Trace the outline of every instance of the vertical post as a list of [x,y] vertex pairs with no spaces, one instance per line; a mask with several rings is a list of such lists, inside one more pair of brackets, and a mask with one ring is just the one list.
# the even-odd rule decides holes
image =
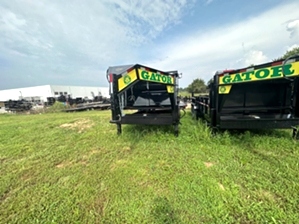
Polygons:
[[118,98],[118,82],[117,75],[115,74],[113,74],[113,83],[112,87],[111,106],[112,118],[113,120],[117,120],[120,113],[120,108]]
[[218,76],[216,75],[214,75],[214,79],[212,85],[211,83],[210,93],[209,95],[211,103],[210,106],[210,113],[211,125],[212,127],[216,127],[217,123],[218,109]]

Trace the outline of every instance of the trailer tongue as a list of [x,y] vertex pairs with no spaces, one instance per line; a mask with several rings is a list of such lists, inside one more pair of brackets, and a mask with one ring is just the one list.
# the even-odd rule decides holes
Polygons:
[[[119,66],[109,67],[107,71],[107,77],[109,82],[111,101],[112,120],[109,122],[117,124],[117,133],[120,134],[122,130],[121,127],[122,124],[133,124],[156,125],[173,125],[175,135],[178,136],[178,127],[180,119],[180,114],[179,105],[177,100],[178,80],[179,75],[177,71],[164,72],[137,64],[135,65]],[[131,110],[137,111],[133,113],[124,113]]]
[[210,91],[208,96],[192,97],[192,112],[195,117],[206,119],[212,128],[223,129],[265,129],[288,128],[293,128],[293,135],[297,134],[295,126],[299,125],[299,55],[288,59],[259,65],[243,69],[225,71],[216,73],[210,86]]

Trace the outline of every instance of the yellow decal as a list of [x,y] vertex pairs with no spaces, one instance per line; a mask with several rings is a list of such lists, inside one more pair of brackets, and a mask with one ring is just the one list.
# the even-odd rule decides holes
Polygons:
[[139,76],[140,80],[143,80],[152,82],[156,82],[164,84],[174,84],[174,77],[169,75],[164,75],[157,73],[151,72],[153,71],[148,71],[140,69],[138,69]]
[[137,77],[136,70],[134,69],[128,73],[120,78],[118,80],[118,91],[121,91],[122,90],[137,79]]
[[174,86],[168,85],[167,86],[167,92],[170,93],[174,93]]
[[232,85],[221,85],[223,86],[219,86],[218,89],[218,93],[221,94],[228,94],[230,92]]
[[258,69],[250,71],[246,71],[241,73],[230,74],[230,75],[219,76],[219,84],[231,84],[243,82],[258,81],[268,79],[280,78],[284,76],[285,75],[286,77],[299,76],[299,62],[296,62],[288,64],[282,65]]

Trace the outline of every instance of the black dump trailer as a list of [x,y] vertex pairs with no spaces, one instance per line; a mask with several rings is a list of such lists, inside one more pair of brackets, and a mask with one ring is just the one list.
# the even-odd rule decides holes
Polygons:
[[179,75],[177,71],[164,72],[138,64],[130,65],[109,67],[107,71],[107,80],[108,78],[111,100],[111,106],[112,118],[109,122],[117,125],[117,133],[121,135],[121,125],[124,124],[161,125],[173,125],[175,135],[178,136],[178,128],[180,120],[180,112],[179,103],[177,99],[178,83]]
[[191,109],[194,117],[205,119],[212,128],[219,129],[248,129],[272,129],[293,128],[293,136],[295,136],[297,131],[296,126],[299,125],[299,56],[295,56],[287,59],[236,70],[227,70],[215,73],[213,80],[209,86],[209,94],[205,96],[192,97]]

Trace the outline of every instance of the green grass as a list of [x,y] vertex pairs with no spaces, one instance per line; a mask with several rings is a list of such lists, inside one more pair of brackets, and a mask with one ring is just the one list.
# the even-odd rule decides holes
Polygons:
[[[192,95],[192,94],[186,91],[179,91],[178,96],[185,97],[191,97]],[[195,93],[194,96],[197,96],[204,95],[208,94],[208,90],[207,93]]]
[[190,93],[186,91],[179,91],[178,95],[183,97],[187,96],[185,97],[191,97],[191,93]]
[[0,222],[5,223],[297,223],[299,219],[299,171],[299,144],[291,138],[291,131],[246,132],[242,133],[219,133],[213,136],[205,125],[191,119],[191,115],[187,114],[182,120],[179,138],[174,137],[171,127],[156,127],[124,126],[122,135],[117,137],[115,125],[109,123],[110,111],[93,111],[76,113],[58,113],[35,115],[0,115]]

